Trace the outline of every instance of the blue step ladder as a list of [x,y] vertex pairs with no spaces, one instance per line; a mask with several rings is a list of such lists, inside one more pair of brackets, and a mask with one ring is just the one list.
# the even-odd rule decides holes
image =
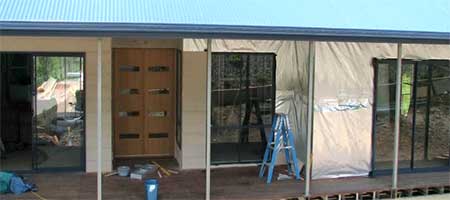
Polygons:
[[[267,184],[270,184],[272,180],[273,172],[277,160],[277,156],[280,150],[284,150],[289,174],[292,174],[292,165],[293,165],[295,177],[299,180],[300,178],[300,171],[296,153],[292,131],[289,122],[288,116],[285,114],[274,114],[273,121],[271,133],[269,136],[263,160],[260,170],[259,175],[260,178],[263,178],[266,166],[268,165],[270,167],[268,169]],[[271,155],[271,159],[270,163],[268,163],[269,155]]]

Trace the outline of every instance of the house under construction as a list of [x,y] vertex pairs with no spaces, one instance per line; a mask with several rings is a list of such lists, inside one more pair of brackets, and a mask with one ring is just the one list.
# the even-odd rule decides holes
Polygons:
[[[1,104],[0,127],[1,170],[25,174],[39,186],[41,195],[48,198],[111,199],[142,199],[144,194],[143,182],[112,176],[101,176],[123,165],[146,164],[153,160],[178,173],[159,179],[160,189],[159,194],[161,199],[244,199],[325,198],[371,199],[450,192],[450,28],[448,24],[450,4],[446,1],[418,2],[405,1],[353,1],[339,2],[291,0],[285,1],[180,1],[67,0],[63,2],[52,0],[27,1],[3,0],[0,4]],[[276,113],[287,114],[292,131],[298,163],[301,169],[302,180],[276,180],[278,174],[287,174],[284,154],[280,153],[272,184],[267,184],[258,174],[268,139],[273,134],[272,119]],[[53,191],[54,186],[62,187],[61,191]]]

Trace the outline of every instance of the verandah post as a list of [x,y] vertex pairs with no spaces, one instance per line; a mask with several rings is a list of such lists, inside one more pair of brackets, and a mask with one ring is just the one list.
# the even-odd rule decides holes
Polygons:
[[211,143],[210,145],[211,137],[211,54],[211,39],[207,39],[207,87],[206,94],[207,98],[206,119],[206,174],[205,195],[205,199],[208,200],[210,199],[210,171],[211,149]]
[[394,140],[394,156],[393,161],[392,182],[392,190],[396,190],[397,189],[397,185],[398,163],[399,141],[400,127],[400,123],[401,93],[401,89],[402,67],[402,44],[398,42],[397,47],[397,69],[396,84],[395,115],[395,119]]
[[100,200],[102,199],[102,72],[102,39],[98,37],[97,44],[97,199]]
[[307,119],[307,134],[306,149],[307,149],[306,153],[305,174],[305,196],[308,197],[310,196],[310,190],[312,159],[312,140],[313,128],[314,106],[314,85],[315,63],[315,41],[309,41],[309,51],[308,74],[308,96]]

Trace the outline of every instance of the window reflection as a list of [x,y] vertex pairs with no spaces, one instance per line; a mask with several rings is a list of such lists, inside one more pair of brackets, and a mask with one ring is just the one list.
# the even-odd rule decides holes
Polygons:
[[247,162],[256,161],[261,159],[268,132],[266,128],[271,126],[271,117],[274,111],[274,91],[275,55],[270,53],[213,53],[212,60],[212,132],[212,158],[213,162],[229,163],[232,162]]
[[[450,135],[449,136],[450,109],[450,66],[449,61],[439,60],[413,61],[405,60],[402,67],[401,95],[400,139],[399,150],[399,167],[404,169],[411,170],[417,168],[449,167]],[[392,169],[394,131],[395,99],[395,92],[396,64],[395,60],[377,60],[376,110],[375,140],[375,170]]]
[[48,56],[35,56],[36,92],[36,137],[36,142],[37,150],[43,153],[38,155],[42,161],[36,164],[38,168],[52,168],[69,167],[80,168],[82,163],[81,159],[82,155],[82,149],[84,138],[84,95],[85,97],[84,87],[83,66],[84,62],[82,57],[68,57],[60,56],[56,57]]

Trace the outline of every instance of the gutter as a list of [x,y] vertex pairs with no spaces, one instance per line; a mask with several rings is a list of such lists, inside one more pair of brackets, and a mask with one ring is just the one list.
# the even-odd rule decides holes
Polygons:
[[450,33],[446,32],[429,32],[407,31],[381,30],[349,29],[314,28],[302,27],[284,27],[262,26],[211,25],[195,24],[165,24],[143,23],[107,23],[63,22],[41,22],[7,21],[0,21],[0,35],[37,36],[75,36],[98,37],[139,37],[162,38],[187,38],[234,39],[269,39],[292,40],[342,41],[367,42],[392,42],[415,43],[450,44]]

